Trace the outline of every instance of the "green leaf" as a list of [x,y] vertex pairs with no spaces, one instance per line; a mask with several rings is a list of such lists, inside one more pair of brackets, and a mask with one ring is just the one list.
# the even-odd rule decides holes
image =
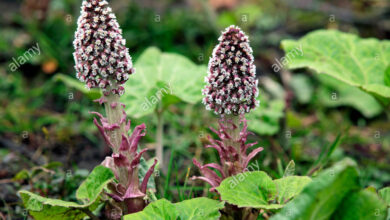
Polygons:
[[67,220],[78,219],[82,219],[87,215],[81,209],[87,208],[92,212],[97,206],[96,204],[92,205],[81,205],[77,203],[64,201],[63,200],[53,199],[46,198],[27,191],[19,191],[21,197],[26,209],[28,210],[30,214],[34,219],[45,220],[59,219],[59,218]]
[[[135,64],[136,72],[124,85],[126,91],[120,100],[127,105],[127,113],[132,117],[138,118],[148,114],[153,113],[160,101],[171,103],[178,102],[173,98],[168,96],[174,96],[182,101],[193,104],[200,102],[202,98],[201,90],[204,85],[203,80],[207,73],[207,67],[203,65],[197,65],[182,55],[170,53],[163,53],[157,48],[152,47],[145,50]],[[164,107],[167,105],[163,103]]]
[[345,220],[351,220],[349,219],[358,220],[385,220],[387,215],[386,204],[380,199],[376,193],[366,190],[359,190],[361,191],[351,193],[347,195],[345,199],[342,203],[338,208],[337,212],[332,216],[332,219]]
[[124,220],[174,220],[178,219],[178,213],[174,205],[167,200],[165,199],[160,199],[149,204],[143,211],[132,214],[126,215],[124,216]]
[[181,202],[175,204],[176,209],[180,215],[180,219],[191,220],[217,220],[220,218],[220,214],[219,210],[223,208],[224,208],[224,202],[222,202],[203,197],[199,197],[201,198],[196,198],[188,200],[185,200]]
[[76,219],[82,219],[87,215],[82,211],[86,209],[93,211],[97,208],[100,202],[99,196],[105,186],[114,179],[114,175],[110,169],[102,166],[97,166],[91,173],[78,189],[76,194],[78,198],[84,200],[82,204],[55,199],[46,198],[24,190],[19,192],[26,208],[35,219],[51,220],[54,219],[63,219],[67,220]]
[[149,204],[143,211],[137,213],[131,214],[124,216],[124,220],[174,220],[178,219],[193,220],[216,220],[220,218],[220,214],[219,210],[224,208],[224,202],[221,202],[207,198],[201,197],[199,198],[195,198],[190,200],[186,200],[178,203],[172,204],[168,200],[164,199],[158,200]]
[[[317,92],[318,98],[321,103],[327,107],[349,106],[354,108],[363,114],[365,117],[370,118],[380,114],[383,110],[381,106],[375,98],[369,94],[357,88],[358,87],[351,86],[341,81],[334,78],[329,77],[325,75],[319,75],[317,77],[323,86],[319,88],[319,91]],[[359,97],[358,99],[355,97]]]
[[386,68],[385,72],[384,81],[385,85],[389,86],[390,88],[390,65]]
[[386,202],[389,207],[390,207],[390,187],[386,187],[378,191],[379,194],[382,199]]
[[75,78],[71,77],[70,76],[58,73],[58,74],[55,75],[54,80],[63,82],[67,86],[71,88],[75,89],[81,92],[86,95],[88,95],[86,96],[92,100],[94,100],[100,98],[101,94],[101,93],[99,89],[88,89],[86,88],[84,83],[81,82]]
[[92,202],[97,199],[97,198],[100,194],[105,186],[114,179],[114,175],[112,171],[108,168],[101,165],[98,166],[94,168],[94,169],[84,182],[82,183],[78,189],[77,188],[76,195],[77,199],[82,201],[87,204]]
[[298,220],[317,219],[315,220],[329,219],[331,216],[341,203],[346,195],[353,190],[357,189],[359,186],[358,174],[355,163],[349,159],[345,159],[332,167],[322,172],[309,183],[297,197],[286,205],[279,213],[271,218],[273,220]]
[[[334,141],[329,146],[324,149],[324,151],[321,151],[321,153],[318,159],[319,159],[318,162],[320,165],[320,166],[324,166],[327,164],[336,148],[340,145],[341,141],[342,133],[340,132],[336,137]],[[316,162],[317,164],[317,161]]]
[[303,189],[306,185],[312,181],[310,177],[304,176],[288,176],[280,179],[274,180],[277,190],[277,202],[280,204],[284,204],[294,197],[298,195]]
[[374,39],[362,39],[355,35],[334,30],[319,30],[310,33],[297,41],[289,40],[282,41],[282,47],[285,51],[286,55],[285,57],[288,68],[292,69],[303,68],[308,68],[312,69],[318,73],[322,73],[339,80],[349,85],[360,88],[362,90],[381,97],[390,98],[390,87],[385,84],[385,69],[389,66],[390,58],[390,41],[385,40],[381,41]]
[[278,132],[279,128],[279,121],[284,115],[283,111],[284,109],[284,101],[279,99],[269,100],[264,96],[260,98],[260,106],[253,110],[248,114],[246,115],[248,123],[248,128],[252,131],[262,135],[272,135]]
[[276,194],[276,184],[272,180],[265,172],[261,171],[255,171],[253,172],[246,172],[227,178],[223,180],[219,187],[216,188],[221,195],[221,199],[239,207],[250,207],[254,208],[275,209],[283,207],[278,204],[269,204],[268,201],[274,199]]

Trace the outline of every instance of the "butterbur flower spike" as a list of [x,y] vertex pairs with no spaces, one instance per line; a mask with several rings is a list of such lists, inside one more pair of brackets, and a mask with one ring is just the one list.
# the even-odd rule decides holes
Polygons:
[[206,85],[202,92],[204,96],[203,101],[207,110],[212,110],[217,114],[224,115],[239,115],[248,112],[260,104],[256,100],[258,93],[257,86],[258,82],[255,76],[256,72],[252,50],[249,44],[249,39],[239,27],[233,26],[229,26],[222,34],[219,39],[219,44],[214,48],[212,57],[209,61],[208,70],[208,75],[205,79]]
[[202,165],[194,158],[193,163],[199,168],[202,175],[201,177],[193,177],[193,179],[200,179],[207,182],[212,186],[211,190],[220,185],[221,181],[227,177],[247,171],[248,162],[264,149],[260,147],[247,154],[247,150],[257,143],[246,144],[247,136],[251,133],[247,131],[247,122],[244,115],[260,104],[257,100],[258,92],[255,66],[254,60],[248,38],[240,28],[235,26],[229,26],[222,34],[219,39],[219,43],[214,49],[212,56],[209,61],[208,75],[205,79],[206,84],[203,90],[203,102],[208,110],[212,110],[221,116],[218,130],[211,128],[210,129],[219,136],[219,141],[209,137],[210,144],[205,148],[215,148],[218,152],[220,159],[220,164],[213,163]]
[[128,80],[130,74],[134,73],[132,60],[125,45],[125,41],[122,37],[122,32],[117,21],[115,16],[105,0],[84,0],[81,9],[81,14],[78,20],[78,26],[73,44],[75,49],[74,55],[75,63],[76,75],[79,80],[86,83],[86,88],[101,88],[107,94],[111,92],[117,94],[121,94],[125,91],[121,85]]
[[97,112],[90,112],[98,117],[94,119],[94,123],[103,137],[105,142],[113,151],[112,155],[104,160],[102,164],[112,170],[117,181],[109,183],[109,192],[106,193],[111,197],[106,207],[107,218],[114,219],[120,219],[122,215],[140,211],[147,205],[144,199],[146,195],[147,185],[157,163],[156,159],[140,182],[138,171],[142,154],[148,149],[138,150],[138,144],[140,140],[146,133],[146,126],[142,124],[135,127],[131,135],[129,137],[130,121],[126,121],[127,117],[123,104],[119,102],[119,96],[124,93],[124,89],[121,85],[127,81],[130,75],[135,72],[129,52],[125,45],[125,41],[122,36],[122,32],[111,9],[106,0],[84,0],[81,9],[81,14],[78,20],[78,27],[75,36],[74,44],[75,50],[74,54],[76,74],[78,79],[86,84],[86,88],[101,88],[104,94],[100,99],[94,100],[100,104],[104,104],[106,112],[106,117]]

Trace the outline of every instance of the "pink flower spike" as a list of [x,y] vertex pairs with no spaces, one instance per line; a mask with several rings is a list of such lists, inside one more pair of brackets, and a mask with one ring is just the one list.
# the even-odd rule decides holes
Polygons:
[[103,94],[108,95],[112,93],[121,95],[124,91],[121,85],[127,81],[130,75],[135,72],[132,62],[132,59],[126,47],[126,43],[122,36],[122,32],[114,14],[109,6],[107,1],[103,0],[84,0],[81,9],[81,14],[77,22],[77,29],[73,43],[75,51],[73,54],[75,62],[76,75],[79,80],[86,83],[87,88],[102,88]]
[[219,44],[215,46],[210,60],[208,66],[208,75],[205,79],[206,84],[202,92],[204,96],[203,103],[207,110],[213,110],[215,114],[224,115],[240,115],[246,113],[258,106],[258,102],[256,98],[258,94],[256,74],[256,69],[254,62],[253,51],[249,44],[249,40],[246,34],[237,26],[229,26],[222,34],[218,40]]

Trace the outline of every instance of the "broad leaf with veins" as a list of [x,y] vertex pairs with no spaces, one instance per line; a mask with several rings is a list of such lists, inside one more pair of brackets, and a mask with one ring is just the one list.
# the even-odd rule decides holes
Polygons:
[[161,199],[151,203],[143,211],[132,214],[125,215],[123,220],[174,220],[178,219],[193,220],[215,220],[219,219],[221,215],[219,211],[220,209],[224,208],[224,202],[222,202],[203,197],[198,198],[194,198],[189,200],[185,200],[181,202],[173,204],[165,199]]
[[19,192],[24,204],[30,215],[36,219],[49,220],[54,219],[73,220],[82,219],[87,215],[83,210],[95,211],[101,202],[99,197],[105,186],[114,179],[114,175],[110,169],[103,166],[97,166],[80,186],[77,191],[76,194],[77,199],[81,201],[81,203],[71,202],[55,199],[46,198],[30,192],[23,190]]
[[182,101],[193,104],[200,102],[202,98],[201,90],[204,84],[204,77],[207,73],[207,68],[203,65],[197,65],[182,55],[171,53],[163,53],[158,48],[152,47],[145,50],[135,63],[136,73],[132,75],[130,80],[124,85],[126,92],[121,98],[122,102],[127,105],[126,112],[132,117],[138,118],[153,113],[160,101],[164,103],[174,100],[178,101]]
[[[320,30],[309,33],[298,41],[290,40],[286,40],[282,41],[282,47],[286,53],[286,57],[288,57],[288,68],[292,69],[303,68],[309,68],[320,74],[325,74],[330,76],[350,85],[357,87],[371,94],[380,99],[386,98],[390,98],[390,88],[386,81],[386,70],[390,64],[390,41],[385,40],[381,41],[373,38],[367,39],[362,39],[355,35],[334,30]],[[292,56],[295,47],[302,47],[303,52],[303,56]]]

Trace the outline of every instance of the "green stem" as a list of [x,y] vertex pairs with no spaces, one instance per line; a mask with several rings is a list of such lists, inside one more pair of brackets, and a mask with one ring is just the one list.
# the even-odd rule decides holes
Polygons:
[[[121,138],[122,134],[126,134],[125,127],[125,123],[120,123],[121,117],[123,116],[122,109],[119,102],[119,95],[114,94],[111,93],[107,96],[105,96],[106,100],[105,105],[106,116],[110,124],[117,124],[121,127],[118,129],[114,129],[113,131],[109,131],[107,132],[114,147],[113,151],[114,153],[118,153],[121,142]],[[111,105],[116,105],[116,107],[112,107]]]
[[[117,128],[111,131],[107,131],[107,135],[108,135],[113,146],[112,150],[114,154],[120,153],[119,151],[122,139],[122,135],[128,136],[125,128],[126,122],[120,123],[121,120],[124,115],[123,112],[123,108],[120,102],[119,95],[110,93],[110,94],[103,97],[106,99],[105,106],[106,117],[110,125],[114,124],[118,124],[120,128]],[[119,177],[118,182],[126,186],[128,182],[128,175],[128,169],[121,167],[123,168],[118,168],[119,173]],[[130,152],[122,152],[127,158],[131,158]],[[138,169],[135,169],[134,175],[138,177]]]
[[159,159],[160,167],[163,167],[163,122],[163,115],[162,111],[158,110],[157,113],[157,123],[156,142],[156,154],[158,161]]

